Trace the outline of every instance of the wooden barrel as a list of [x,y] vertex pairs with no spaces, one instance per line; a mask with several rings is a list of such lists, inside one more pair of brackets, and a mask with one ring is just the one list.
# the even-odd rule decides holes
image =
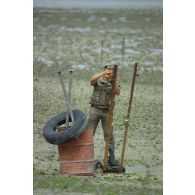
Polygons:
[[58,145],[58,149],[60,164],[60,170],[63,175],[93,175],[95,171],[94,150],[93,136],[93,132],[92,128],[88,127],[87,128],[79,137],[70,140],[64,144],[60,145]]

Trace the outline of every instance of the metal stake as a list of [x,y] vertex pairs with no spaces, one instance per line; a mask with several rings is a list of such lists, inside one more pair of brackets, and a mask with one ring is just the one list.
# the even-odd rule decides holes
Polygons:
[[101,47],[100,60],[100,66],[102,66],[103,58],[103,51],[104,41],[102,39],[101,43]]
[[69,99],[72,104],[71,100],[71,96],[72,82],[72,74],[74,70],[70,69],[69,72]]
[[[58,73],[60,80],[61,84],[64,94],[65,100],[68,110],[67,112],[70,114],[71,120],[73,124],[74,122],[74,116],[73,116],[71,103],[68,97],[68,94],[65,88],[65,86],[63,80],[61,76],[61,72],[58,72]],[[69,120],[69,119],[70,118],[66,118],[67,121],[66,122],[70,121]],[[65,116],[67,117],[67,115]]]
[[[71,96],[72,82],[72,76],[73,70],[69,70],[69,86],[68,95],[68,99],[71,105],[72,105]],[[68,120],[66,121],[66,125],[68,128],[69,124],[69,112],[66,113],[66,117]]]
[[125,38],[123,36],[122,43],[121,56],[121,63],[122,65],[124,61],[124,57],[125,47]]

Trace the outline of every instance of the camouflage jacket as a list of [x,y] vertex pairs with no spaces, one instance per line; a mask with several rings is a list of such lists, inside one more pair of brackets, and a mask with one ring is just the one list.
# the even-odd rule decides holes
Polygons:
[[93,94],[92,94],[90,102],[88,102],[92,105],[90,106],[94,106],[101,109],[108,109],[110,105],[112,92],[112,84],[105,80],[103,76],[97,80],[95,85],[94,86]]

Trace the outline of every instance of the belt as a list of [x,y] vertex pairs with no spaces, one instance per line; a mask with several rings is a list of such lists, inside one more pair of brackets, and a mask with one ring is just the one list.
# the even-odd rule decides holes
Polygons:
[[107,111],[110,109],[108,108],[103,108],[98,106],[100,105],[92,104],[91,103],[91,107],[94,107],[102,110]]

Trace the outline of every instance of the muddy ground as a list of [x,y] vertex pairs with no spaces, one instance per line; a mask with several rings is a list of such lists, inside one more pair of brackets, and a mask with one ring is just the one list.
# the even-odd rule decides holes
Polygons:
[[[162,156],[163,152],[163,104],[162,100],[163,92],[162,32],[162,10],[154,9],[156,10],[102,10],[88,9],[84,10],[74,9],[46,9],[36,8],[34,11],[34,54],[33,58],[34,66],[34,94],[34,129],[33,133],[34,145],[34,194],[156,194],[162,194],[163,162]],[[111,174],[104,175],[100,173],[92,177],[64,177],[59,174],[59,162],[58,158],[57,147],[46,142],[42,134],[43,128],[46,122],[53,117],[66,110],[63,93],[60,84],[57,72],[61,71],[67,86],[68,69],[74,69],[73,87],[72,92],[73,107],[82,111],[88,116],[89,106],[88,102],[92,91],[89,81],[90,76],[95,72],[101,70],[100,65],[100,59],[101,43],[103,39],[104,45],[103,63],[115,63],[119,64],[118,79],[121,85],[121,96],[116,98],[116,104],[114,112],[114,128],[116,151],[116,156],[119,157],[121,152],[124,128],[124,118],[127,113],[127,108],[129,99],[131,82],[133,71],[133,63],[138,62],[139,77],[137,77],[132,108],[125,159],[125,164],[128,173],[115,175]],[[95,159],[103,159],[104,142],[101,127],[99,125],[94,139]],[[123,61],[121,61],[121,47],[123,38],[125,38],[125,52]]]

